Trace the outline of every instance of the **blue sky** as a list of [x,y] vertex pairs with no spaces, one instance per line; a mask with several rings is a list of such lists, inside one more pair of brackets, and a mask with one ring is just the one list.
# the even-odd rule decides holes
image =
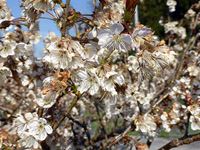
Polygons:
[[[71,4],[73,8],[74,8],[78,11],[85,14],[90,14],[92,13],[92,9],[91,0],[71,0]],[[48,20],[42,19],[40,23],[40,31],[43,38],[50,32],[56,32],[54,33],[59,34],[59,32],[55,24]],[[12,12],[12,14],[15,18],[19,17],[21,12],[20,5],[21,0],[7,0],[7,3]],[[42,51],[43,47],[42,38],[41,41],[37,46],[36,44],[36,49],[35,54],[37,57],[41,57],[42,55]]]

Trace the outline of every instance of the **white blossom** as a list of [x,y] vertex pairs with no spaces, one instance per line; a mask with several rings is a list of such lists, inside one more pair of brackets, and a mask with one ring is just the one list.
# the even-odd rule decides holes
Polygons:
[[77,74],[81,81],[80,85],[78,86],[78,90],[82,93],[87,91],[92,95],[96,94],[99,90],[100,86],[100,82],[98,77],[96,73],[96,69],[94,68],[92,69],[88,69],[87,71],[81,70],[77,73],[79,74]]
[[101,85],[103,89],[109,92],[111,92],[111,93],[113,96],[118,94],[117,93],[117,92],[115,88],[115,84],[122,85],[125,83],[125,80],[123,76],[114,71],[109,71],[111,72],[107,72],[105,75],[105,78],[102,80]]
[[183,39],[185,39],[187,35],[186,34],[186,29],[184,27],[178,26],[178,22],[176,21],[172,21],[174,22],[171,22],[164,24],[165,33],[169,33],[176,34]]
[[111,7],[110,5],[111,10],[110,8],[111,12],[110,10],[110,16],[113,23],[122,22],[125,8],[124,2],[122,1],[118,1],[120,2],[111,2]]
[[17,133],[20,135],[18,136],[23,135],[23,133],[27,131],[28,127],[33,121],[38,119],[38,115],[35,113],[31,114],[33,113],[27,113],[23,115],[20,115],[16,118],[14,122],[14,126],[16,127],[17,131]]
[[153,31],[149,28],[146,27],[142,25],[137,25],[134,29],[132,34],[131,35],[131,36],[133,40],[132,46],[134,50],[140,50],[140,46],[143,45],[146,39],[151,39],[152,35],[153,35]]
[[47,92],[44,96],[44,94],[41,94],[41,97],[39,97],[35,100],[38,105],[43,108],[49,108],[53,106],[56,102],[56,99],[58,95],[56,92],[49,92],[51,91]]
[[32,7],[37,10],[39,11],[46,12],[47,10],[52,8],[53,6],[54,5],[52,0],[26,0],[24,3],[27,9],[30,9]]
[[200,67],[199,67],[195,65],[192,65],[188,67],[187,70],[189,72],[190,76],[200,76]]
[[174,0],[167,0],[167,6],[169,7],[169,11],[172,12],[174,12],[176,9],[175,8],[177,4],[178,3]]
[[167,117],[169,117],[167,113],[165,112],[163,112],[163,113],[160,118],[161,118],[162,122],[162,125],[166,132],[170,132],[171,130],[170,125],[170,121],[168,120],[169,118]]
[[[46,42],[46,50],[45,52],[46,54],[43,59],[50,64],[52,64],[55,68],[66,69],[70,68],[71,69],[77,69],[78,67],[82,67],[84,66],[83,61],[83,59],[86,59],[86,55],[84,50],[83,48],[78,41],[75,41],[68,38],[60,39],[55,37],[51,37],[50,40],[55,38],[55,42],[54,40],[49,42],[49,41]],[[53,36],[52,34],[49,36]],[[48,40],[48,38],[46,39]]]
[[128,34],[121,34],[121,33],[124,29],[123,25],[119,23],[114,23],[116,24],[111,25],[109,29],[100,29],[98,33],[97,37],[99,40],[98,44],[102,47],[100,48],[107,48],[112,51],[116,49],[122,52],[125,52],[131,49],[132,43],[132,39],[130,35]]
[[194,17],[196,13],[193,9],[189,9],[186,14],[185,17],[188,18],[190,17]]
[[46,139],[47,135],[52,133],[53,131],[52,127],[50,126],[44,118],[39,118],[38,120],[34,120],[33,123],[32,121],[28,127],[29,131],[37,140],[42,141]]
[[7,6],[6,0],[1,0],[0,7],[0,22],[4,20],[9,20],[11,18],[11,14],[10,11]]
[[9,68],[2,66],[4,67],[0,66],[0,85],[3,85],[7,78],[7,77],[11,76],[11,70],[10,72]]
[[145,116],[140,116],[135,120],[136,130],[136,131],[140,131],[145,134],[149,134],[151,136],[155,136],[155,131],[157,127],[156,122],[155,124],[154,120],[153,116],[152,116],[148,114],[143,115]]
[[189,106],[187,107],[189,108],[187,108],[192,115],[197,116],[200,114],[200,108],[198,104],[194,104]]
[[192,116],[190,117],[191,129],[194,130],[200,130],[200,116]]
[[31,135],[27,132],[25,132],[21,135],[21,139],[18,141],[21,146],[27,148],[32,148],[36,149],[40,147],[40,145],[38,141],[34,138],[35,137]]
[[14,41],[5,39],[3,42],[0,42],[0,56],[4,58],[9,57],[7,56],[14,55],[15,54],[16,42]]
[[98,29],[94,28],[88,33],[88,38],[91,39],[93,39],[97,37],[97,30]]
[[98,60],[97,61],[98,57],[98,54],[97,56],[98,50],[97,49],[97,45],[94,44],[96,43],[87,43],[89,44],[85,44],[84,49],[85,47],[86,55],[86,60],[90,62],[97,62]]
[[139,64],[137,58],[137,57],[131,55],[131,56],[128,57],[128,65],[127,65],[129,70],[134,72],[138,72],[139,68]]
[[105,98],[105,103],[106,117],[109,119],[113,117],[115,115],[119,114],[120,112],[120,110],[115,107],[117,103],[117,96],[114,96],[110,95]]

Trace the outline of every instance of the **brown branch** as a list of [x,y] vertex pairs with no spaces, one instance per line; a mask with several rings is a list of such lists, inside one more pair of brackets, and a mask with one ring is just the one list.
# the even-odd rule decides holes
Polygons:
[[13,110],[10,108],[6,107],[2,105],[0,105],[0,110],[9,114],[12,114]]
[[189,122],[191,114],[188,112],[187,115],[187,122],[185,124],[185,130],[184,137],[188,137],[189,133],[189,128],[190,120]]
[[113,145],[114,144],[115,144],[119,141],[130,131],[131,131],[131,126],[129,126],[126,130],[119,135],[115,137],[115,138],[109,145],[109,147]]
[[91,136],[88,129],[87,124],[84,122],[80,122],[80,121],[75,119],[70,115],[68,115],[67,118],[79,126],[84,129],[84,133],[86,134],[89,144],[91,144]]
[[175,139],[171,141],[159,149],[160,150],[168,150],[173,148],[176,147],[186,144],[188,144],[192,143],[196,141],[200,141],[200,134],[194,134],[196,135],[191,135],[187,137],[183,138]]
[[126,10],[132,12],[134,15],[134,12],[135,8],[139,1],[140,0],[126,0]]
[[[103,116],[101,114],[98,106],[98,102],[96,100],[94,104],[96,110],[99,122],[101,126],[101,131],[103,132],[105,139],[108,139],[106,129],[104,123],[102,119]],[[102,97],[104,97],[103,95]]]
[[47,145],[46,140],[45,140],[41,142],[40,142],[42,149],[43,150],[50,150],[50,148],[48,144]]
[[71,112],[72,110],[76,105],[78,101],[82,95],[78,95],[77,93],[77,97],[76,95],[70,104],[65,115],[58,121],[58,123],[53,125],[54,132],[59,126],[60,126],[65,119]]
[[[123,129],[125,130],[123,131],[117,136],[115,136],[114,140],[113,140],[106,145],[108,145],[108,149],[109,148],[113,145],[120,141],[121,140],[125,137],[126,137],[127,134],[131,131],[135,130],[135,125],[134,127],[131,123],[127,128]],[[136,145],[137,141],[136,139],[135,139],[133,139]]]
[[16,69],[17,67],[17,65],[14,58],[11,56],[9,56],[5,64],[5,66],[7,66],[10,70],[12,74],[13,79],[14,79],[19,86],[22,86],[21,80],[19,74]]
[[107,146],[108,147],[111,142],[113,142],[116,138],[116,134],[122,134],[124,131],[125,130],[127,129],[127,126],[125,125],[118,128],[115,128],[112,132],[107,134],[108,139],[112,138],[111,139],[110,143],[108,140],[105,141],[105,136],[102,134],[98,135],[98,137],[94,138],[92,138],[93,143],[96,142],[97,143],[101,141],[104,141],[108,144],[106,144]]
[[66,2],[62,17],[63,19],[61,30],[62,37],[65,37],[67,29],[67,19],[69,15],[69,11],[71,0],[66,0]]

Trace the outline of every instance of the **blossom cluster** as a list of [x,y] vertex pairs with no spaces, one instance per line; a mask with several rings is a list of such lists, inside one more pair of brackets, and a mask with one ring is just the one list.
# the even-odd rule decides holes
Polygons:
[[19,143],[23,146],[30,148],[32,147],[34,148],[38,148],[39,146],[39,145],[38,141],[42,141],[46,139],[47,135],[47,134],[51,134],[52,132],[53,131],[51,126],[47,123],[46,119],[42,118],[39,118],[37,114],[35,113],[27,113],[23,115],[19,115],[14,121],[14,125],[17,131],[17,133],[21,139],[20,139]]
[[[3,129],[10,132],[18,138],[18,143],[11,144],[11,148],[44,148],[44,144],[54,149],[64,149],[68,148],[81,149],[95,149],[101,145],[105,147],[113,143],[109,136],[118,134],[117,132],[130,126],[133,132],[139,133],[138,140],[144,137],[148,140],[158,136],[160,131],[171,132],[173,128],[179,128],[190,126],[192,130],[196,131],[200,130],[200,108],[199,103],[200,88],[199,31],[196,26],[200,24],[199,17],[200,3],[193,5],[186,14],[184,19],[192,22],[188,26],[192,36],[187,44],[188,36],[186,27],[180,26],[178,21],[162,23],[166,34],[165,42],[155,35],[152,29],[140,24],[134,26],[125,21],[127,13],[126,7],[129,1],[119,0],[103,0],[95,6],[95,11],[90,17],[86,17],[68,4],[58,0],[22,0],[22,17],[18,18],[12,17],[5,0],[0,3],[0,39],[0,87],[0,101],[7,106],[4,115],[8,122],[0,121]],[[50,16],[49,20],[56,24],[60,30],[61,36],[51,31],[44,39],[43,57],[39,59],[34,57],[34,45],[41,40],[38,22],[42,19],[44,14]],[[175,11],[176,1],[168,0],[167,4],[171,12]],[[76,36],[72,35],[67,31],[73,28],[77,30]],[[5,142],[4,146],[10,145]],[[111,145],[116,149],[115,145]]]

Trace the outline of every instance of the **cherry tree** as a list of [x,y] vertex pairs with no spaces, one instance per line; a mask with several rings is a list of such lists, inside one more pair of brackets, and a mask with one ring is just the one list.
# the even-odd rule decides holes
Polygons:
[[[165,30],[165,39],[161,39],[155,35],[151,28],[133,22],[135,7],[139,4],[139,0],[93,0],[94,10],[92,14],[83,14],[72,8],[70,0],[63,1],[59,0],[21,0],[22,15],[18,18],[14,18],[5,0],[1,0],[0,5],[0,124],[0,149],[87,149],[133,149],[144,150],[149,149],[154,139],[164,132],[169,134],[175,130],[179,131],[182,137],[173,140],[162,146],[159,150],[166,150],[200,140],[200,55],[200,2],[192,5],[182,20],[173,21],[161,20],[161,24]],[[35,45],[41,40],[39,22],[43,19],[47,19],[51,23],[55,24],[60,32],[59,36],[52,30],[44,40],[43,57],[40,59],[34,56]],[[166,4],[169,8],[169,12],[174,12],[177,4],[176,0],[168,0]],[[73,28],[75,35],[69,33]]]

